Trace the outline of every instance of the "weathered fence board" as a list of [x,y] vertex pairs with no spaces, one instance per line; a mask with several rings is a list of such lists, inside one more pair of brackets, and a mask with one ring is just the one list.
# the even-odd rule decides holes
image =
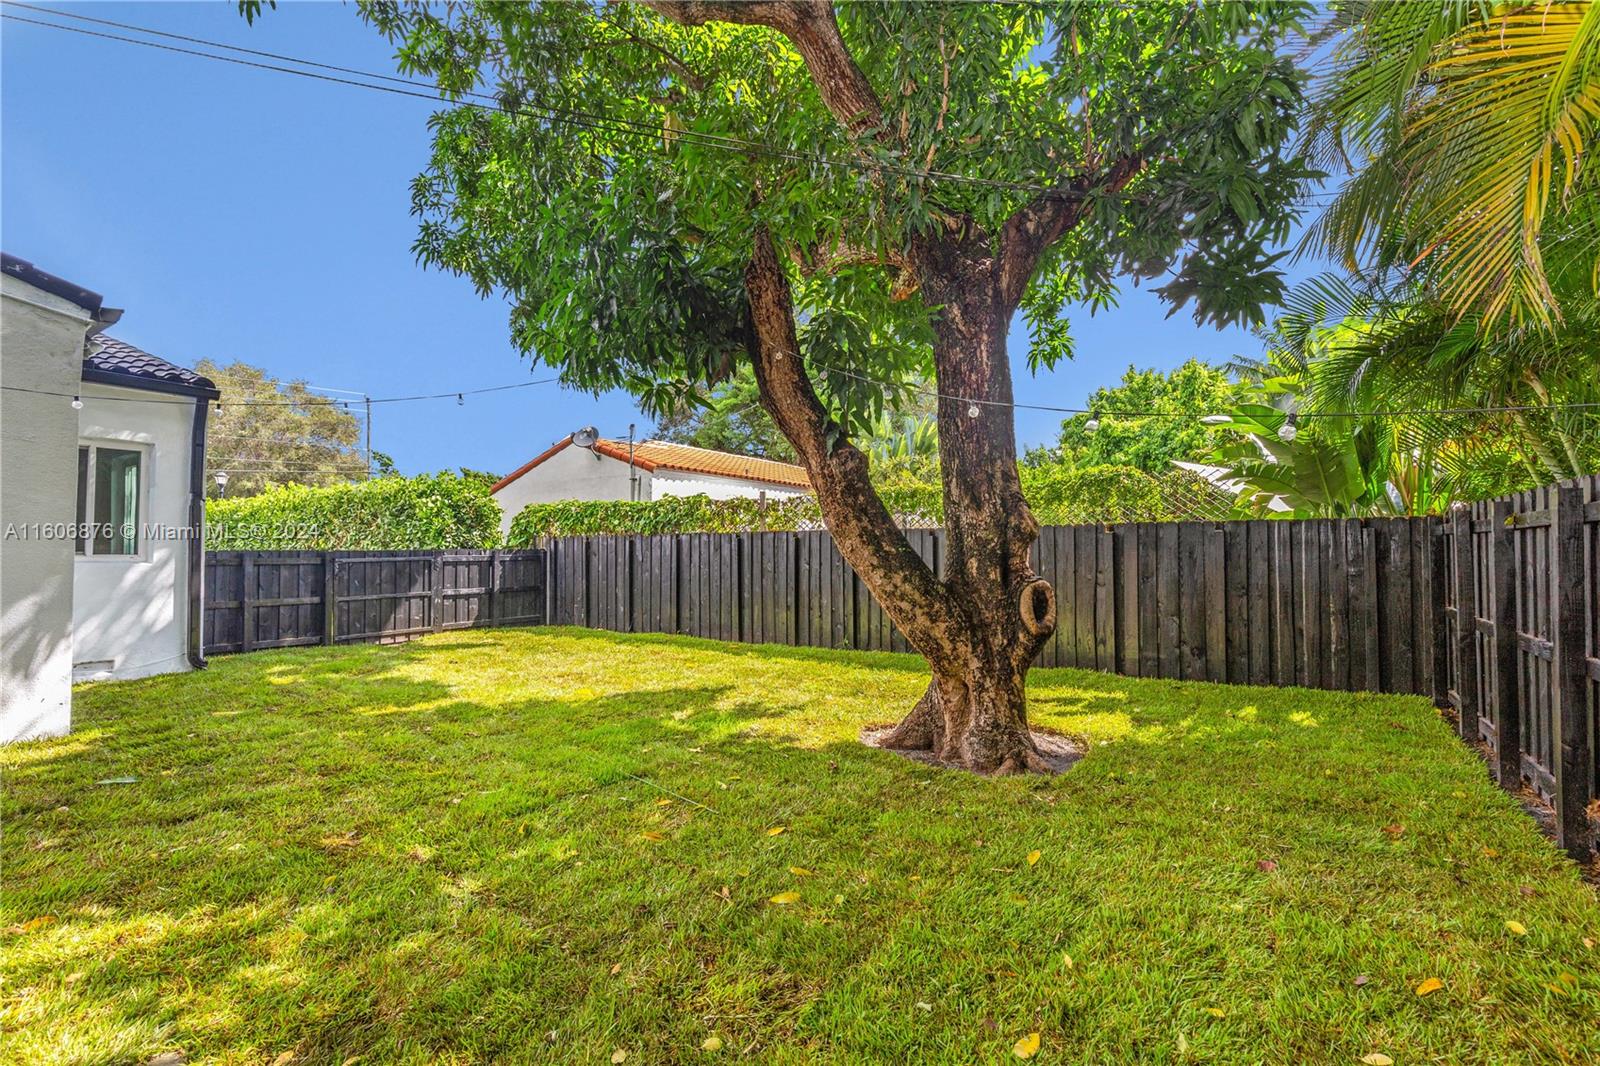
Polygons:
[[[207,552],[205,569],[204,646],[207,655],[314,644],[396,641],[427,633],[486,625],[542,624],[546,619],[547,557],[542,549],[519,551],[465,552]],[[619,611],[612,620],[625,620]]]

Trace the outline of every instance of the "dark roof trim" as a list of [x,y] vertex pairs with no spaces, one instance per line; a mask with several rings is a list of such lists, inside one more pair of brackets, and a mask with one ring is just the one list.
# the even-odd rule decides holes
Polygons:
[[102,334],[92,339],[80,373],[82,380],[96,383],[210,399],[216,399],[220,394],[213,382],[193,371],[169,362],[115,338]]
[[205,378],[200,379],[205,385],[186,383],[100,369],[85,363],[80,378],[85,382],[206,399],[218,399],[221,392]]
[[31,262],[7,253],[0,253],[0,270],[46,292],[66,300],[82,308],[98,319],[103,309],[103,295],[35,267]]

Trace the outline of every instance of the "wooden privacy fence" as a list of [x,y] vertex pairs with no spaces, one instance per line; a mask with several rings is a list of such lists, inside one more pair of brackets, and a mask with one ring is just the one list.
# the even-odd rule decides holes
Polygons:
[[[1032,552],[1034,566],[1057,590],[1059,625],[1037,660],[1041,666],[1077,666],[1137,676],[1443,695],[1436,668],[1443,651],[1434,591],[1439,563],[1434,519],[1199,522],[1044,527]],[[868,650],[911,650],[825,532],[558,537],[546,542],[551,557],[551,622],[630,632],[667,632],[729,640]],[[942,573],[945,553],[943,530],[911,530],[906,535],[922,557]]]
[[1591,477],[1457,509],[1441,526],[1442,555],[1449,561],[1441,605],[1448,622],[1448,688],[1439,701],[1458,710],[1462,738],[1487,745],[1493,770],[1503,787],[1515,788],[1525,781],[1553,806],[1558,838],[1580,856],[1594,834],[1586,809],[1600,793],[1600,549],[1600,477]]
[[[1457,710],[1463,737],[1488,744],[1494,769],[1508,789],[1525,779],[1557,809],[1559,838],[1576,853],[1587,846],[1584,808],[1600,790],[1596,706],[1600,701],[1600,585],[1600,477],[1475,506],[1452,517],[1230,521],[1045,527],[1032,552],[1033,565],[1057,590],[1059,626],[1037,661],[1042,666],[1077,666],[1133,676],[1425,695]],[[628,632],[664,632],[727,640],[866,650],[911,650],[825,532],[573,537],[549,539],[550,622]],[[944,532],[912,529],[909,542],[937,572],[944,566]],[[1465,628],[1455,619],[1461,602],[1475,605]]]
[[546,552],[537,549],[512,551],[314,552],[207,552],[205,574],[204,651],[213,654],[316,644],[397,641],[428,633],[479,626],[543,624],[546,616]]

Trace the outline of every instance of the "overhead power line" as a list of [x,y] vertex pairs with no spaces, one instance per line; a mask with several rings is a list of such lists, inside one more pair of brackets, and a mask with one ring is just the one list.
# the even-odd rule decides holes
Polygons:
[[[842,159],[797,152],[739,136],[673,128],[654,123],[539,103],[508,106],[497,95],[466,89],[448,97],[436,86],[402,77],[266,51],[8,0],[0,14],[14,21],[189,56],[428,101],[435,104],[454,103],[492,113],[518,114],[590,129],[656,139],[672,137],[701,146],[871,174],[885,173],[934,184],[949,183],[1072,200],[1085,199],[1084,195],[1050,185],[994,179],[929,168],[919,168],[863,159]],[[59,18],[67,18],[238,54],[224,55],[12,14],[19,8]]]

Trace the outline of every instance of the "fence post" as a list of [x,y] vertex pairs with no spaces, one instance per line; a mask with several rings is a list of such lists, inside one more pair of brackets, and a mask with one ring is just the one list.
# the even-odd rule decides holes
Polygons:
[[498,548],[490,551],[489,570],[487,624],[492,627],[498,625],[499,615],[499,592],[501,584],[501,552]]
[[255,582],[255,552],[244,552],[241,558],[241,652],[252,651],[255,642],[256,628],[256,621],[252,604]]
[[1487,697],[1493,702],[1493,717],[1496,724],[1496,758],[1499,782],[1504,789],[1516,790],[1521,778],[1522,725],[1516,680],[1518,665],[1519,643],[1516,614],[1517,569],[1514,556],[1513,502],[1509,498],[1493,502],[1491,510],[1490,571],[1493,587],[1493,660],[1495,667],[1494,689]]
[[333,645],[336,640],[337,619],[336,600],[336,561],[333,551],[324,551],[323,556],[323,594],[324,624],[323,645]]
[[436,553],[431,560],[431,595],[430,600],[431,628],[434,633],[443,632],[444,566],[443,553]]
[[1458,675],[1454,678],[1458,701],[1460,735],[1473,744],[1479,739],[1479,696],[1475,644],[1477,616],[1470,508],[1459,504],[1454,509],[1452,547],[1456,566],[1455,579],[1456,661]]
[[1587,861],[1591,835],[1586,816],[1593,789],[1592,741],[1588,719],[1587,694],[1588,673],[1585,640],[1584,556],[1583,541],[1584,503],[1579,485],[1567,484],[1552,489],[1550,512],[1550,582],[1552,637],[1552,702],[1557,736],[1553,772],[1555,780],[1555,810],[1558,842],[1577,860]]

